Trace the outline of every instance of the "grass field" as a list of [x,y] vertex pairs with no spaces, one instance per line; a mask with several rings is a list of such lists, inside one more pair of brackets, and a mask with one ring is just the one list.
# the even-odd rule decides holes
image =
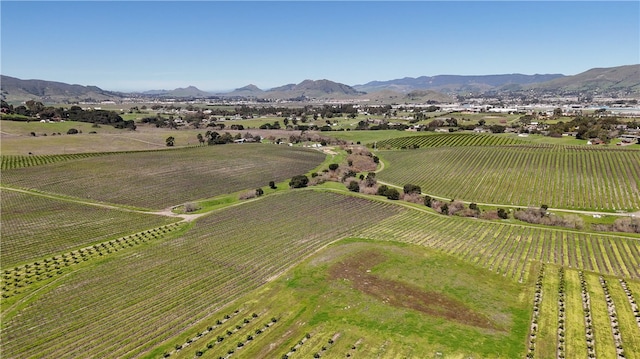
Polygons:
[[420,185],[423,192],[447,198],[506,205],[521,205],[538,207],[543,204],[556,208],[564,208],[614,211],[618,210],[635,211],[640,207],[640,152],[631,150],[621,150],[585,147],[545,146],[497,147],[444,147],[406,151],[387,151],[378,153],[389,164],[377,177],[382,180],[400,185],[411,183]]
[[305,173],[322,163],[325,155],[317,151],[291,147],[261,144],[208,146],[167,151],[154,151],[108,155],[3,171],[2,183],[11,186],[28,188],[97,201],[108,202],[138,207],[160,209],[194,200],[208,198],[222,194],[265,186],[272,180],[278,182],[296,175]]

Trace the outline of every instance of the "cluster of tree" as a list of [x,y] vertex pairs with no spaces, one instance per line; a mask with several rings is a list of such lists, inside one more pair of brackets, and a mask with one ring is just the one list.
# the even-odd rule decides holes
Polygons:
[[584,229],[584,222],[578,215],[571,215],[559,216],[551,214],[547,211],[548,206],[544,205],[539,208],[518,209],[513,214],[514,218],[528,223],[539,224],[551,226],[558,226],[576,229]]
[[[596,114],[592,116],[578,116],[567,122],[559,121],[558,123],[550,125],[548,129],[550,137],[559,137],[566,132],[576,132],[576,138],[583,139],[598,138],[607,143],[618,134],[618,130],[616,126],[624,124],[615,117],[601,117]],[[640,127],[640,123],[635,120],[626,124],[630,128],[636,128]]]
[[235,136],[227,132],[221,134],[215,131],[207,131],[204,136],[200,132],[197,136],[198,144],[205,145],[203,144],[212,145],[226,144],[236,141],[234,140],[244,139],[248,142],[259,142],[262,138],[258,135],[254,135],[248,132],[243,135],[237,132]]
[[1,106],[3,113],[21,116],[16,118],[8,117],[8,119],[13,119],[32,120],[36,119],[55,120],[63,120],[85,122],[99,124],[111,125],[116,128],[136,130],[136,126],[133,120],[124,121],[119,114],[113,111],[101,110],[84,110],[78,106],[72,106],[67,109],[61,107],[45,106],[43,103],[31,100],[22,105],[15,107],[2,100]]
[[593,229],[599,231],[611,231],[615,232],[636,233],[640,233],[640,217],[623,217],[615,220],[613,224],[608,225],[604,224],[597,224],[593,225]]

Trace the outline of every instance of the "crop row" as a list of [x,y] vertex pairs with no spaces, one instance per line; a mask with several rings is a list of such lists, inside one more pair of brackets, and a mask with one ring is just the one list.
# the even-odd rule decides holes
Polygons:
[[624,291],[627,297],[629,303],[633,312],[639,329],[640,329],[640,309],[636,302],[632,292],[630,288],[628,287],[627,282],[623,279],[619,279],[620,284]]
[[53,163],[99,156],[110,154],[110,152],[104,152],[102,153],[85,153],[71,154],[49,155],[31,155],[27,156],[13,155],[4,155],[0,156],[0,169],[4,170],[35,166],[43,165]]
[[94,258],[101,258],[118,251],[140,245],[149,241],[160,239],[173,232],[183,227],[182,224],[174,223],[112,240],[96,244],[29,263],[11,268],[4,269],[2,272],[2,281],[1,294],[2,298],[7,298],[19,294],[28,290],[30,286],[39,282],[53,278],[65,273],[67,268],[71,268],[76,265]]
[[98,262],[57,281],[56,286],[42,293],[22,309],[19,315],[3,321],[3,357],[12,358],[36,355],[43,357],[112,357],[135,356],[153,350],[153,344],[165,341],[206,318],[219,307],[258,287],[322,247],[363,227],[372,225],[400,211],[397,206],[329,193],[301,190],[267,197],[230,208],[199,219],[183,236],[169,241],[155,241],[141,248],[135,248],[112,260]]
[[[557,277],[544,276],[543,286],[549,288],[557,285],[557,295],[549,296],[539,296],[537,289],[534,301],[541,297],[542,304],[538,316],[534,310],[534,317],[539,326],[535,327],[540,334],[537,338],[534,353],[530,350],[526,357],[537,358],[611,357],[626,358],[624,347],[632,348],[637,353],[640,343],[635,325],[629,326],[633,319],[627,307],[624,311],[616,310],[613,297],[619,298],[621,290],[617,289],[615,294],[611,293],[604,278],[596,275],[563,268],[557,268]],[[544,301],[555,301],[545,305]]]
[[405,149],[410,149],[430,147],[446,147],[469,146],[496,146],[520,144],[525,142],[513,138],[502,136],[496,136],[487,134],[465,133],[454,133],[452,134],[432,134],[421,136],[400,137],[377,142],[377,147],[382,149],[386,148]]
[[0,234],[2,238],[2,268],[9,267],[59,253],[67,252],[71,250],[110,239],[175,222],[180,219],[144,213],[136,213],[97,206],[86,205],[67,200],[49,198],[35,194],[24,193],[2,189],[2,226],[0,226]]
[[187,202],[267,185],[271,181],[278,182],[306,172],[318,166],[324,159],[326,155],[314,150],[292,147],[255,144],[243,146],[207,146],[174,150],[137,152],[96,157],[32,167],[15,169],[3,171],[2,183],[13,187],[35,189],[39,191],[109,203],[114,203],[141,208],[162,209]]
[[357,234],[361,237],[415,243],[438,249],[521,282],[524,281],[530,260],[549,263],[627,278],[640,279],[640,244],[637,239],[613,235],[584,233],[553,229],[539,228],[503,223],[488,222],[456,217],[451,217],[429,214],[418,211],[408,211],[387,219],[372,227],[367,228]]
[[602,210],[637,210],[640,206],[640,151],[609,150],[603,151],[570,147],[512,146],[510,147],[444,147],[412,151],[391,151],[380,154],[389,162],[389,166],[377,176],[381,180],[402,185],[408,183],[419,185],[423,191],[432,195],[483,203],[493,203],[507,205],[539,206],[545,204],[551,207]]
[[543,294],[543,290],[542,286],[544,277],[544,265],[541,265],[536,282],[535,287],[533,306],[532,317],[530,326],[529,331],[529,341],[527,349],[527,358],[533,358],[536,346],[536,341],[539,324],[540,308],[541,303]]

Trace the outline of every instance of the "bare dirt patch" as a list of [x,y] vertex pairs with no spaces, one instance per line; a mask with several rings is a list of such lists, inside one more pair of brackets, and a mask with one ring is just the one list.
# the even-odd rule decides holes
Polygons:
[[497,326],[485,316],[470,309],[460,302],[441,293],[425,291],[415,286],[398,281],[381,278],[371,273],[371,268],[380,263],[384,262],[387,258],[382,254],[375,251],[365,251],[349,257],[331,267],[329,272],[332,279],[348,279],[355,289],[381,300],[385,303],[395,307],[412,309],[433,316],[443,318],[463,324],[482,328],[500,330]]

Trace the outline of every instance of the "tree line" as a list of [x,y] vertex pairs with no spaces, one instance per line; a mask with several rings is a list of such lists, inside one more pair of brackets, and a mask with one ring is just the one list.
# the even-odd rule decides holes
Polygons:
[[78,106],[72,106],[67,109],[61,107],[45,106],[43,103],[31,100],[27,101],[24,105],[17,106],[15,107],[2,100],[1,105],[2,113],[7,114],[3,119],[25,121],[38,120],[63,120],[85,122],[97,124],[111,125],[116,128],[136,130],[136,126],[134,120],[124,120],[120,115],[113,111],[103,110],[85,110]]

